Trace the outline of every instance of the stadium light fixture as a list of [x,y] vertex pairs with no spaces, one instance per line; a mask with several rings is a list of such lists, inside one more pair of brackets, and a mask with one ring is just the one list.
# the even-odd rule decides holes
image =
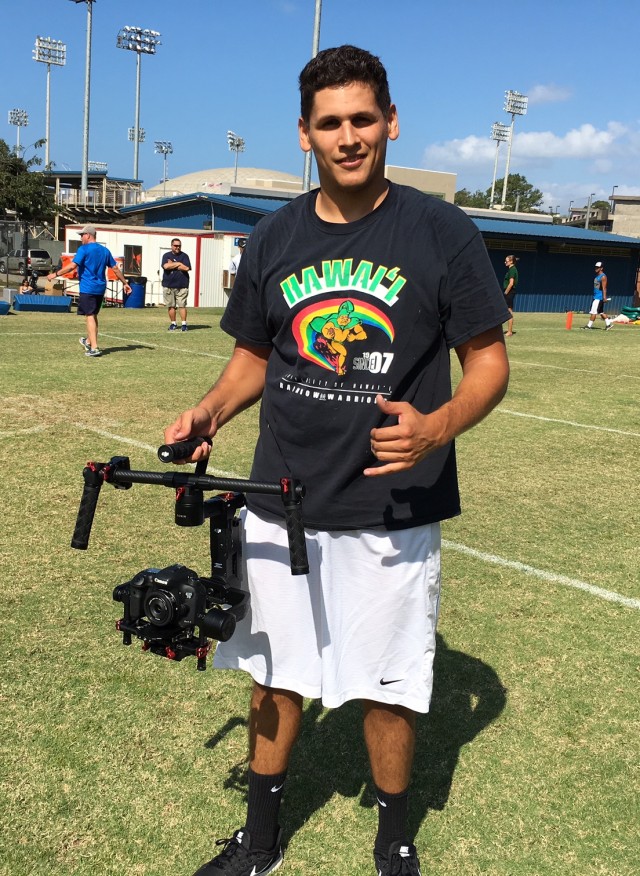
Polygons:
[[154,148],[155,153],[163,155],[163,196],[165,195],[166,191],[167,171],[168,155],[173,153],[173,147],[171,142],[167,141],[155,141]]
[[[138,139],[139,143],[145,142],[146,137],[146,132],[144,128],[140,128],[138,132]],[[135,129],[132,127],[128,127],[128,141],[135,141]]]
[[136,52],[136,79],[134,135],[134,159],[133,172],[134,180],[138,180],[140,129],[140,99],[141,77],[141,58],[143,54],[152,55],[156,54],[156,47],[161,43],[160,38],[161,34],[157,31],[149,29],[145,29],[135,26],[125,26],[117,33],[117,47],[126,50]]
[[28,126],[29,122],[27,110],[15,108],[8,111],[8,123],[16,127],[16,153],[19,157],[20,151],[20,128]]
[[235,153],[234,181],[234,185],[237,180],[238,158],[239,152],[245,151],[245,140],[241,137],[231,131],[227,131],[227,138],[229,149]]
[[507,159],[506,164],[502,196],[502,207],[504,208],[506,201],[507,190],[514,126],[516,115],[526,115],[528,106],[528,97],[516,91],[509,90],[505,92],[505,99],[504,110],[511,115],[510,135],[508,143]]
[[91,172],[108,172],[108,165],[106,162],[94,161],[88,161],[88,170]]
[[33,53],[33,60],[47,65],[46,92],[46,105],[45,118],[46,122],[45,135],[46,140],[45,151],[45,170],[50,169],[50,83],[51,65],[64,67],[66,60],[66,46],[63,42],[47,37],[37,36]]

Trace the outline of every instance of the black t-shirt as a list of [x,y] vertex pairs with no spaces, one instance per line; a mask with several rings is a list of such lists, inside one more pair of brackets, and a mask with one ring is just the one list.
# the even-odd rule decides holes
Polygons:
[[[258,223],[243,256],[232,295],[221,321],[222,328],[240,342],[272,346],[261,407],[260,426],[251,479],[272,482],[287,474],[300,479],[307,488],[303,511],[306,527],[315,529],[406,528],[452,517],[460,512],[454,444],[450,443],[409,470],[377,478],[365,477],[362,470],[378,464],[370,450],[370,428],[396,424],[397,418],[384,418],[375,403],[376,394],[410,403],[423,414],[435,410],[451,398],[449,350],[506,321],[510,316],[477,227],[456,207],[406,187],[391,184],[386,198],[374,212],[350,224],[323,222],[315,213],[316,191],[302,196]],[[248,507],[283,517],[282,504],[278,496],[248,494]]]

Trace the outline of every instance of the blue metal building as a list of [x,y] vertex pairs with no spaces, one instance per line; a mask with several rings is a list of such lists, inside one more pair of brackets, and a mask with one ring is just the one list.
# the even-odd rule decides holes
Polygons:
[[595,262],[602,261],[608,280],[608,293],[614,300],[614,309],[619,312],[622,307],[633,303],[636,292],[640,267],[640,239],[564,226],[503,219],[490,219],[471,217],[480,229],[498,277],[502,279],[505,273],[504,257],[513,253],[518,259],[519,284],[514,309],[520,312],[564,312],[570,310],[588,310],[591,305]]
[[153,201],[121,209],[120,214],[129,220],[134,216],[142,216],[144,225],[148,227],[161,228],[173,227],[182,229],[203,230],[226,232],[250,233],[261,218],[285,205],[290,199],[265,195],[250,196],[234,194],[224,195],[204,193],[193,193]]

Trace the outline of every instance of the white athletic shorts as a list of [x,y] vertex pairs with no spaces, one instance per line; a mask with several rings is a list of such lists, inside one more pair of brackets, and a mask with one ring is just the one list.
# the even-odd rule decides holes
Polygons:
[[590,315],[596,316],[603,311],[603,307],[604,303],[603,299],[595,299],[594,297],[591,307],[590,311]]
[[416,712],[429,711],[440,591],[440,523],[390,532],[384,529],[331,532],[306,529],[306,540],[310,571],[308,575],[291,576],[285,522],[243,511],[243,585],[251,593],[251,607],[228,642],[217,644],[214,667],[245,670],[261,685],[297,692],[306,698],[321,698],[325,707],[337,707],[351,698],[403,705]]

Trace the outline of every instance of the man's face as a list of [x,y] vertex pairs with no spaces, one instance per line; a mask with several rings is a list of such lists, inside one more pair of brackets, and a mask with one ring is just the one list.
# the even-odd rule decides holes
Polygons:
[[392,105],[386,118],[379,108],[372,87],[355,81],[345,86],[322,89],[316,92],[308,124],[303,119],[299,119],[299,136],[301,148],[306,152],[312,150],[316,158],[321,186],[341,189],[354,192],[367,189],[369,185],[383,179],[387,140],[395,140],[399,134],[396,108]]
[[179,252],[181,249],[181,242],[179,241],[172,241],[171,248],[172,246],[172,251],[174,254]]

